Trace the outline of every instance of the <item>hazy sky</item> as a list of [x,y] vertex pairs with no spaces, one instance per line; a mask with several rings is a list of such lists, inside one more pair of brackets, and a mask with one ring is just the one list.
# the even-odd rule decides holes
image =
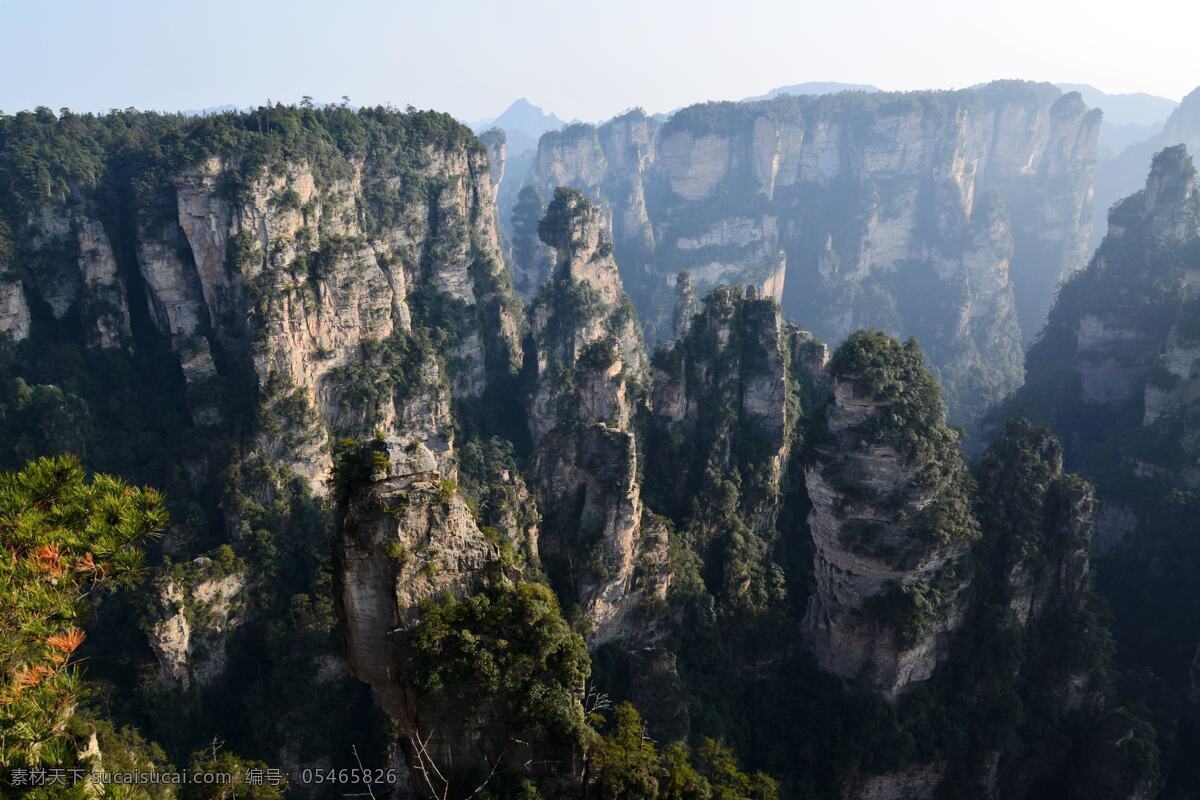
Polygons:
[[600,120],[639,104],[652,113],[707,99],[736,99],[804,80],[872,83],[886,89],[947,88],[1003,77],[1093,84],[1109,92],[1144,91],[1177,99],[1200,83],[1200,3],[1183,0],[1065,2],[1061,0],[825,0],[818,2],[671,0],[507,0],[367,0],[267,2],[263,0],[0,0],[0,111],[42,106],[95,110],[129,106],[172,110],[279,100],[295,102],[304,94],[331,101],[347,94],[355,104],[389,103],[445,110],[467,120],[494,116],[520,95],[566,119]]

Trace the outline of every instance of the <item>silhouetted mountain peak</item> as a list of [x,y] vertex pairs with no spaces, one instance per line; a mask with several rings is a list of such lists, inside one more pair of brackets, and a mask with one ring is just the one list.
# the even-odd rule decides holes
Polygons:
[[566,123],[552,113],[548,113],[525,98],[520,98],[514,102],[498,117],[491,122],[490,126],[497,127],[507,130],[522,130],[536,137],[548,131],[557,129]]

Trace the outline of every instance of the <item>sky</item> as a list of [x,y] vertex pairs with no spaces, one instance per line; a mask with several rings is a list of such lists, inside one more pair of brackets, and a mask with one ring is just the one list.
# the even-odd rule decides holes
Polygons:
[[1108,92],[1147,92],[1177,100],[1200,83],[1200,3],[1178,0],[1066,2],[1062,0],[834,0],[781,2],[777,0],[510,0],[502,3],[489,0],[236,0],[0,0],[0,109],[7,113],[39,106],[94,111],[130,107],[171,111],[300,99],[304,94],[326,102],[348,96],[355,105],[385,104],[439,109],[469,121],[496,116],[520,96],[566,119],[599,121],[638,105],[654,113],[705,100],[737,99],[808,80],[868,83],[887,89],[956,88],[1002,77],[1092,84]]

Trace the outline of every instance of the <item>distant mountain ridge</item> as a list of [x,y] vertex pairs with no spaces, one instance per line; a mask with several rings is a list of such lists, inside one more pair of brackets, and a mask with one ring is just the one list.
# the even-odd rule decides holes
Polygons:
[[1064,92],[1078,91],[1087,106],[1103,108],[1107,121],[1120,125],[1131,124],[1144,126],[1162,123],[1179,104],[1176,100],[1141,92],[1135,93],[1108,93],[1098,88],[1088,84],[1058,83],[1057,86]]
[[[497,204],[501,226],[501,233],[506,246],[511,234],[511,214],[524,179],[532,167],[540,138],[543,134],[557,130],[568,124],[551,112],[546,112],[523,97],[515,101],[497,117],[474,122],[469,125],[476,134],[482,134],[489,130],[498,129],[504,131],[504,145],[502,150],[493,152],[493,158],[498,157],[503,163],[497,166],[497,172],[501,177],[497,187]],[[506,180],[502,177],[506,174],[515,176]]]
[[[525,150],[535,148],[539,137],[544,133],[561,128],[566,123],[552,112],[548,113],[541,108],[532,104],[525,98],[519,98],[497,117],[478,121],[471,124],[472,129],[478,133],[491,128],[500,128],[506,132],[510,154],[516,155]],[[528,147],[524,146],[528,137]]]
[[[1102,160],[1116,156],[1127,147],[1150,138],[1161,132],[1166,119],[1179,104],[1174,100],[1146,93],[1111,94],[1088,84],[1059,83],[1058,88],[1065,92],[1077,91],[1089,107],[1102,109],[1104,117],[1099,140],[1099,155]],[[1100,217],[1100,228],[1102,231],[1104,219]]]
[[742,102],[772,99],[782,95],[816,95],[835,94],[841,92],[856,91],[873,93],[881,91],[878,87],[868,84],[859,84],[835,82],[804,82],[796,84],[773,88],[765,94],[743,98]]
[[[548,198],[559,185],[573,186],[612,211],[614,251],[627,289],[651,342],[667,340],[674,301],[671,288],[680,270],[688,269],[700,295],[719,284],[751,285],[780,302],[785,312],[828,341],[841,341],[857,326],[919,337],[942,381],[957,419],[966,420],[1019,384],[1021,342],[1037,334],[1059,279],[1085,264],[1090,192],[1100,114],[1049,83],[1004,81],[955,92],[845,92],[829,95],[783,95],[765,101],[700,103],[674,113],[665,123],[636,109],[599,126],[576,125],[542,136],[530,181]],[[531,300],[545,275],[542,259],[512,262],[515,284]],[[954,171],[955,156],[975,165],[967,172]],[[1037,172],[1021,172],[1018,165],[1037,164]],[[536,253],[536,240],[520,252]],[[935,221],[922,209],[937,209]]]
[[1200,86],[1185,97],[1165,121],[1158,132],[1123,149],[1116,157],[1101,161],[1097,166],[1095,178],[1095,191],[1092,243],[1098,245],[1106,229],[1106,216],[1111,206],[1119,200],[1137,191],[1145,181],[1153,156],[1165,148],[1183,143],[1192,152],[1200,151]]

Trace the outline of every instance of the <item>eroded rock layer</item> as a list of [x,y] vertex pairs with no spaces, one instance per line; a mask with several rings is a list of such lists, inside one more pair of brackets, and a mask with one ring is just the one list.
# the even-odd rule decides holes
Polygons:
[[590,639],[598,644],[628,635],[634,622],[629,618],[643,596],[663,596],[667,589],[665,533],[648,518],[641,499],[638,444],[632,423],[648,387],[648,366],[636,315],[622,287],[607,226],[599,209],[576,191],[558,190],[540,227],[542,239],[557,252],[552,280],[540,292],[530,312],[538,375],[530,398],[529,423],[534,449],[534,480],[545,521],[538,550],[552,577],[580,604],[594,629]]
[[910,684],[928,679],[948,652],[949,634],[962,624],[965,604],[960,597],[970,577],[964,559],[970,544],[979,534],[964,485],[964,469],[954,434],[945,428],[944,408],[913,344],[903,346],[877,334],[854,334],[830,364],[832,398],[826,407],[826,438],[804,476],[812,506],[808,521],[815,548],[816,591],[804,620],[805,633],[822,667],[845,678],[858,680],[894,699]]
[[[362,155],[326,150],[264,164],[258,154],[235,150],[210,154],[175,170],[154,198],[130,208],[98,210],[95,196],[107,188],[76,184],[45,199],[13,232],[12,262],[26,290],[62,324],[82,324],[89,340],[103,347],[130,346],[129,292],[144,291],[149,326],[177,352],[190,391],[189,404],[196,424],[219,424],[222,413],[210,387],[216,378],[250,378],[258,389],[284,387],[304,398],[324,431],[361,436],[377,428],[418,434],[453,472],[448,386],[461,399],[476,397],[519,367],[521,315],[510,294],[500,253],[487,153],[479,146],[432,138],[424,142],[393,139]],[[445,358],[454,365],[448,376],[441,360],[412,337],[440,307],[462,318]],[[321,446],[277,454],[320,490],[331,465]],[[4,325],[16,339],[28,332],[26,304],[16,288],[4,288]],[[379,379],[404,358],[426,361],[410,374],[403,391],[375,391]],[[131,235],[132,263],[118,264],[110,237]],[[117,213],[134,228],[115,230],[102,219]],[[389,196],[403,185],[415,188],[399,204]],[[420,293],[419,310],[413,311],[413,292]]]
[[[748,284],[781,301],[786,315],[835,344],[858,328],[871,327],[919,337],[944,385],[954,417],[969,420],[1021,383],[1020,350],[1039,330],[1059,280],[1085,262],[1099,112],[1089,112],[1077,94],[1064,95],[1050,85],[1000,82],[958,92],[784,97],[753,103],[714,103],[682,109],[663,124],[637,110],[597,127],[577,124],[543,136],[529,181],[547,193],[559,185],[571,185],[602,201],[612,216],[615,247],[626,285],[653,342],[671,337],[671,280],[684,267],[702,291],[719,283]],[[516,258],[516,282],[529,281],[533,266]]]

